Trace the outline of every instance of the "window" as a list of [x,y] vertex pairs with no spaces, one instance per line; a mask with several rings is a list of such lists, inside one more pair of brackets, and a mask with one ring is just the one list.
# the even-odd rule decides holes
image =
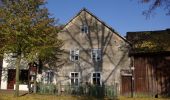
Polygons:
[[43,76],[42,74],[43,78],[43,82],[49,84],[53,82],[54,73],[50,70],[45,71],[47,72],[43,72]]
[[71,85],[78,86],[79,84],[79,72],[71,72],[70,74],[71,78],[70,76],[71,81]]
[[85,24],[80,26],[82,27],[80,28],[82,33],[88,33],[89,31],[89,27]]
[[101,85],[101,73],[99,72],[95,72],[93,73],[92,74],[92,84],[95,85]]
[[70,50],[70,60],[73,61],[78,61],[79,59],[79,50],[75,49],[76,50]]
[[93,49],[91,55],[93,61],[100,61],[101,59],[101,49]]
[[28,82],[28,70],[20,70],[19,81],[20,79],[20,84],[27,84]]

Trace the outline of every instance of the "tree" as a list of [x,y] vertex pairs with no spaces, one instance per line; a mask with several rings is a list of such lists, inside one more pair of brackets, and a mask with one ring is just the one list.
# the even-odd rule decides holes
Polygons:
[[47,8],[44,7],[45,2],[42,0],[3,0],[3,6],[0,7],[0,47],[1,45],[0,51],[1,55],[10,53],[15,53],[16,57],[16,61],[15,65],[16,69],[16,87],[15,96],[19,96],[19,71],[20,67],[21,59],[24,59],[28,61],[33,61],[38,58],[43,58],[47,59],[50,55],[52,55],[56,52],[60,52],[59,50],[62,45],[62,41],[61,40],[57,38],[58,28],[55,27],[55,22],[54,18],[49,18],[49,14]]
[[152,14],[153,14],[154,11],[158,8],[163,7],[163,8],[166,12],[167,15],[170,15],[170,0],[140,0],[140,2],[144,4],[148,4],[149,2],[150,6],[149,9],[144,11],[143,14],[144,15],[147,17],[148,17]]

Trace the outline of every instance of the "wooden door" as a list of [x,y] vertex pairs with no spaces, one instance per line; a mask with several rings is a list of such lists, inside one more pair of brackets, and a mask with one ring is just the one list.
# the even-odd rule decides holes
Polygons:
[[8,69],[8,80],[7,89],[14,89],[15,80],[16,70],[14,69]]
[[131,78],[133,77],[129,76],[122,76],[122,90],[121,88],[122,95],[130,95],[131,93],[132,84],[131,83]]

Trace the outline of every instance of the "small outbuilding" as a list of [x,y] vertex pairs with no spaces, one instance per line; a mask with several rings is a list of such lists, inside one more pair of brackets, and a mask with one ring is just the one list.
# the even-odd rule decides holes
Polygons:
[[128,32],[126,37],[129,42],[130,40],[131,45],[131,49],[129,51],[129,56],[132,58],[133,64],[134,69],[132,73],[132,92],[137,95],[137,94],[144,95],[156,96],[157,97],[159,95],[169,96],[170,94],[170,29],[165,29],[167,30],[151,31],[132,32]]

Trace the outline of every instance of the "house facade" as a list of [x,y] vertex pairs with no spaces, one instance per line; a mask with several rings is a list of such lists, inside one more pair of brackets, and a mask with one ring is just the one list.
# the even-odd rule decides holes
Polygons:
[[[117,90],[120,94],[121,88],[121,83],[122,75],[128,75],[125,73],[121,73],[122,70],[130,70],[130,59],[128,56],[128,49],[129,45],[127,41],[116,32],[110,27],[106,25],[106,24],[91,13],[85,9],[82,9],[76,16],[67,23],[63,29],[59,34],[59,38],[61,38],[64,42],[64,44],[62,48],[64,51],[64,53],[61,58],[62,58],[64,62],[65,62],[63,66],[58,69],[57,76],[57,83],[63,85],[77,85],[77,86],[86,84],[103,86],[106,85],[115,85],[117,88]],[[132,74],[127,74],[130,75]]]

